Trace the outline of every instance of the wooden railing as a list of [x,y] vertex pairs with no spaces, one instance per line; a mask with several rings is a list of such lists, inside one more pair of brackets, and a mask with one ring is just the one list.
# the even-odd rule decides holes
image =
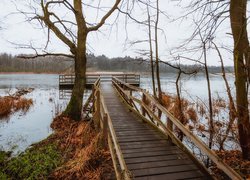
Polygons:
[[[66,74],[64,75],[59,75],[59,84],[61,85],[74,84],[75,80],[75,75],[71,74],[67,75]],[[87,75],[86,78],[86,84],[94,84],[98,79],[99,77],[100,79],[100,75]]]
[[133,84],[140,84],[140,75],[136,74],[118,74],[120,75],[116,74],[118,75],[112,75],[112,77],[114,77],[126,83]]
[[[99,78],[103,81],[111,81],[113,77],[115,77],[122,81],[123,81],[130,84],[139,85],[140,83],[140,75],[138,74],[134,74],[130,73],[126,74],[113,74],[109,73],[111,74],[87,74],[86,77],[86,84],[94,84],[97,80]],[[71,74],[62,74],[64,75],[59,75],[59,84],[61,85],[65,85],[74,84],[75,79],[75,75]]]
[[[144,90],[137,87],[132,86],[114,77],[112,80],[113,85],[119,93],[123,100],[126,102],[130,109],[137,113],[140,116],[147,122],[164,134],[174,143],[189,154],[203,170],[207,169],[199,162],[198,162],[197,158],[193,156],[189,149],[180,141],[173,130],[174,125],[176,127],[193,143],[220,169],[232,179],[244,179],[240,175],[229,166],[222,161],[215,153],[215,152],[208,148],[209,147],[190,131],[177,119],[152,96]],[[167,125],[164,124],[157,114],[161,113],[165,115],[167,119]],[[138,97],[138,93],[140,94]]]
[[107,139],[109,148],[112,158],[114,169],[116,174],[116,178],[119,180],[123,179],[127,180],[131,179],[131,175],[128,170],[126,165],[120,148],[118,143],[116,134],[105,103],[104,99],[100,90],[100,78],[98,78],[94,84],[93,86],[92,93],[89,97],[89,98],[83,107],[87,107],[89,103],[90,105],[91,99],[93,103],[93,113],[92,111],[95,127],[96,129],[100,129],[101,130],[103,135],[103,139]]

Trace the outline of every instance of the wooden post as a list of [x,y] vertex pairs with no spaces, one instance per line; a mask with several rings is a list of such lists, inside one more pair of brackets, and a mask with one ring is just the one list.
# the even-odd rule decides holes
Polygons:
[[96,111],[96,107],[95,109],[96,103],[96,89],[95,84],[92,89],[93,93],[93,116]]
[[[173,132],[173,123],[167,116],[167,127],[172,134]],[[169,140],[171,140],[170,136],[168,136]]]
[[108,142],[110,153],[112,158],[113,166],[115,171],[116,177],[117,180],[121,180],[122,179],[121,176],[120,170],[118,170],[118,166],[119,162],[118,163],[114,147],[110,133],[108,135]]
[[100,117],[101,119],[100,114],[100,102],[101,104],[100,99],[100,93],[99,89],[96,89],[95,95],[94,95],[96,100],[95,101],[94,108],[95,106],[94,110],[95,108],[94,117],[93,115],[94,125],[97,130],[101,129],[100,128]]
[[[146,111],[144,107],[142,105],[141,107],[142,115],[145,116],[146,115]],[[142,103],[146,104],[146,97],[144,93],[143,92],[142,99]]]
[[103,125],[102,130],[103,138],[103,142],[106,146],[107,143],[106,143],[108,132],[108,117],[106,113],[105,112],[103,119],[103,123],[102,123]]

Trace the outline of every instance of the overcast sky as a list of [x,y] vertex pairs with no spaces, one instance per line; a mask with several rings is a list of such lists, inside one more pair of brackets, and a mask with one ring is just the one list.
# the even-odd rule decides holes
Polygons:
[[[6,52],[14,54],[25,53],[33,53],[34,51],[21,48],[11,43],[22,44],[28,44],[32,43],[35,47],[40,48],[45,47],[47,31],[40,28],[40,27],[35,20],[32,24],[26,21],[24,16],[16,13],[18,8],[19,9],[30,11],[25,5],[33,0],[1,0],[0,5],[1,9],[0,14],[0,26],[2,29],[0,31],[0,53]],[[148,43],[144,43],[134,46],[130,46],[130,41],[147,40],[147,27],[135,23],[131,21],[125,26],[125,18],[121,14],[116,24],[111,27],[109,26],[105,26],[100,29],[101,32],[91,33],[88,38],[88,50],[96,55],[101,55],[103,54],[109,57],[126,56],[141,56],[136,52],[139,50],[148,50]],[[162,60],[170,60],[172,57],[169,51],[181,44],[185,38],[188,38],[192,32],[193,28],[191,20],[187,19],[181,22],[172,22],[172,19],[179,17],[183,12],[184,10],[175,5],[176,3],[169,0],[159,0],[161,9],[167,12],[169,16],[168,18],[162,15],[159,24],[160,28],[164,30],[165,34],[159,32],[159,39],[160,56]],[[69,53],[68,48],[51,34],[51,41],[49,45],[49,51],[54,52],[60,52]],[[229,24],[225,24],[221,29],[217,42],[229,44],[232,43],[232,38],[227,38],[226,34],[231,32]],[[86,9],[85,14],[87,20],[92,21],[98,20],[96,13],[93,9]],[[219,65],[216,53],[210,53],[208,57],[210,65]],[[135,13],[133,15],[139,17],[137,18],[146,20],[146,13],[137,8]],[[224,53],[225,63],[227,65],[233,65],[231,54]],[[61,15],[65,15],[66,10],[57,7],[56,11]],[[115,13],[106,23],[113,23],[117,13]],[[112,1],[108,1],[109,5],[105,4],[105,7],[109,6]],[[99,12],[99,16],[100,18],[103,12]],[[152,16],[155,12],[151,12]],[[69,14],[68,18],[72,18]],[[93,3],[94,1],[89,1]]]

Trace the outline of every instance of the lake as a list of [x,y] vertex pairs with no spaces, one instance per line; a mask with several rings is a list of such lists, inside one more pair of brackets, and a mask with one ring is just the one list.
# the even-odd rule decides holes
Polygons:
[[[34,88],[34,91],[24,96],[33,99],[34,104],[27,113],[16,112],[8,118],[2,119],[0,121],[0,150],[12,150],[16,153],[23,151],[33,143],[37,142],[49,136],[52,132],[50,124],[56,113],[63,111],[67,104],[68,99],[59,99],[59,88],[58,81],[59,83],[58,75],[52,74],[0,74],[0,96],[5,96],[10,92],[14,92],[18,88]],[[189,99],[194,100],[198,97],[206,101],[207,97],[207,85],[204,76],[199,75],[199,76],[189,78],[185,76],[181,82],[182,86],[183,96]],[[226,97],[224,82],[220,76],[213,76],[211,78],[211,84],[213,95],[218,95],[222,97]],[[164,74],[162,80],[162,91],[175,94],[175,79],[176,75],[172,74]],[[151,85],[151,78],[145,75],[141,77],[141,87],[150,91],[152,90]],[[233,85],[234,80],[233,77],[229,77],[230,84]]]

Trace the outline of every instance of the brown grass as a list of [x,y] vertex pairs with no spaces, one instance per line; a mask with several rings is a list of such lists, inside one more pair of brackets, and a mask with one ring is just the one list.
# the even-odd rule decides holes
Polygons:
[[199,131],[202,132],[206,131],[206,129],[204,125],[200,124],[195,128]]
[[9,115],[12,111],[12,108],[13,102],[12,98],[8,97],[0,97],[0,117],[4,117]]
[[[250,177],[250,161],[248,160],[244,160],[242,159],[242,155],[241,151],[237,150],[232,150],[230,151],[215,151],[218,156],[223,159],[223,161],[235,170],[243,175],[245,179],[249,179]],[[211,169],[218,179],[228,179],[222,171],[220,170],[214,165]]]
[[199,114],[203,117],[206,113],[206,109],[204,105],[200,103],[197,103],[198,107]]
[[226,108],[227,106],[226,101],[224,99],[220,98],[216,99],[213,99],[213,106],[220,108]]
[[59,147],[65,156],[63,165],[54,170],[51,174],[49,178],[54,179],[108,179],[111,171],[112,171],[112,163],[110,154],[108,150],[99,148],[98,144],[101,138],[100,133],[97,133],[91,124],[85,121],[81,121],[77,122],[70,119],[62,116],[57,116],[54,120],[51,126],[55,131],[54,135],[52,137],[53,141],[57,141],[60,146]]
[[23,110],[21,111],[27,112],[29,110],[30,106],[34,105],[33,104],[33,100],[32,99],[22,98],[22,97],[17,100],[15,100],[13,105],[14,111]]
[[187,116],[188,114],[189,119],[191,119],[195,124],[198,120],[198,116],[197,113],[193,107],[189,107],[186,112]]
[[33,104],[33,100],[31,99],[30,99],[19,97],[6,96],[4,97],[0,97],[0,117],[8,117],[10,114],[20,110],[26,113]]
[[164,93],[162,95],[162,99],[163,105],[166,109],[170,109],[169,108],[172,102],[172,97],[168,94]]
[[[193,106],[187,99],[181,98],[181,100],[179,100],[177,96],[172,96],[166,93],[163,93],[162,96],[163,102],[163,106],[170,111],[170,113],[178,119],[185,125],[189,123],[189,119],[194,123],[196,123],[198,120],[198,116],[196,110],[191,106]],[[180,107],[181,105],[181,109],[180,111]]]

